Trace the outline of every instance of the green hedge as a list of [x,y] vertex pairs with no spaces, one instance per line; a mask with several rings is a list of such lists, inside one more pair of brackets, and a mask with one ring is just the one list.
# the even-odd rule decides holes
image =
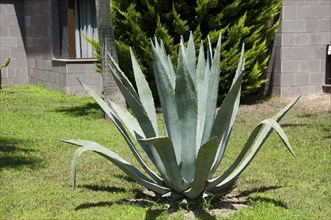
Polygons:
[[275,19],[280,11],[282,0],[197,0],[194,4],[181,0],[176,1],[144,0],[112,0],[112,12],[115,35],[120,66],[131,79],[132,75],[131,64],[129,53],[129,47],[132,48],[153,90],[153,94],[157,94],[154,81],[150,42],[155,37],[163,40],[167,51],[171,56],[175,64],[177,59],[177,50],[181,35],[186,41],[191,30],[195,37],[196,49],[199,49],[198,45],[201,40],[205,43],[209,34],[212,43],[214,46],[220,31],[222,34],[222,54],[219,96],[221,100],[228,91],[232,81],[239,58],[240,45],[244,42],[246,46],[245,55],[246,60],[243,87],[243,94],[255,93],[266,81],[264,77],[267,70],[267,65],[269,58],[269,44],[276,33],[279,21]]

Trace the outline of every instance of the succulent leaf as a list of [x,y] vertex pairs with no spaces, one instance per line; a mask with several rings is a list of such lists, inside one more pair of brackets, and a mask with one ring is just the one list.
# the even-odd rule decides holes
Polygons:
[[197,98],[198,106],[197,127],[196,148],[196,153],[197,153],[201,145],[203,133],[203,131],[205,124],[205,118],[207,106],[206,105],[207,87],[207,86],[204,81],[205,78],[206,62],[204,54],[204,50],[203,43],[201,42],[198,59],[197,70],[196,69],[197,81]]
[[179,166],[181,151],[181,139],[179,131],[180,129],[180,124],[178,119],[177,106],[175,98],[175,94],[173,85],[172,85],[167,72],[168,64],[168,58],[166,59],[161,55],[163,51],[160,52],[160,48],[156,42],[154,47],[152,44],[153,56],[154,70],[157,88],[159,95],[165,123],[166,127],[167,133],[172,140],[173,144],[176,146],[175,150],[176,156],[176,160]]
[[154,137],[157,135],[156,134],[151,121],[141,102],[140,101],[139,97],[135,96],[136,95],[130,92],[130,91],[118,77],[116,74],[112,74],[115,81],[126,100],[131,109],[132,109],[133,113],[138,121],[144,133],[144,136],[149,137]]
[[114,110],[114,111],[118,117],[124,124],[131,134],[133,137],[137,132],[140,136],[144,136],[144,134],[136,118],[128,111],[124,108],[119,105],[113,101],[109,99],[106,101],[108,101],[112,110]]
[[186,181],[191,182],[194,177],[195,169],[194,162],[195,164],[196,154],[195,150],[196,146],[196,139],[197,117],[197,100],[195,87],[192,78],[192,73],[190,73],[190,69],[187,63],[187,59],[185,51],[184,43],[181,41],[181,47],[178,59],[178,64],[177,68],[176,81],[175,97],[176,99],[177,111],[180,129],[179,128],[181,139],[181,145],[179,146],[174,145],[175,148],[181,147],[181,159],[180,164],[182,176],[184,177]]
[[[219,78],[220,70],[220,63],[221,41],[221,36],[220,34],[217,44],[214,57],[213,58],[212,65],[210,66],[210,70],[205,76],[205,82],[207,79],[207,89],[206,106],[208,106],[207,111],[206,111],[204,131],[201,145],[202,144],[206,143],[211,137],[210,135],[214,121],[215,114],[218,94]],[[208,53],[212,53],[211,51]],[[211,47],[211,45],[208,46]]]
[[187,47],[185,51],[187,63],[189,69],[189,73],[191,74],[192,81],[194,82],[194,86],[196,89],[197,85],[196,67],[196,55],[192,32],[190,32],[190,34]]
[[[282,139],[289,151],[294,155],[293,149],[290,146],[286,136],[282,131],[279,125],[275,125],[278,119],[280,120],[293,106],[300,98],[299,96],[297,99],[291,102],[284,108],[280,111],[273,117],[271,119],[267,119],[261,122],[253,131],[249,137],[242,150],[235,161],[233,163],[222,175],[218,177],[208,181],[209,183],[207,187],[209,189],[220,188],[225,187],[232,183],[246,168],[252,160],[258,151],[270,135],[273,129],[275,129]],[[244,157],[252,145],[253,145],[252,149],[248,156],[247,156],[243,162]],[[240,163],[242,162],[240,166],[235,170],[235,169]]]
[[156,135],[158,135],[158,130],[157,126],[156,113],[154,103],[153,96],[145,77],[133,53],[131,49],[130,50],[130,51],[132,63],[134,74],[136,84],[141,103],[143,106],[151,122],[154,129]]
[[220,142],[220,145],[217,152],[217,156],[215,158],[214,164],[210,172],[209,179],[215,173],[223,157],[232,129],[239,107],[241,86],[243,76],[244,58],[244,43],[242,46],[241,54],[236,73],[231,87],[219,110],[216,115],[211,134],[211,136],[217,136]]
[[171,188],[180,193],[188,189],[189,185],[186,180],[182,177],[178,163],[176,160],[176,157],[174,147],[170,138],[168,137],[158,137],[156,138],[152,138],[143,140],[139,140],[140,142],[153,145],[156,149],[160,156],[164,165],[170,180],[170,188]]
[[198,153],[197,158],[195,164],[195,174],[194,179],[191,185],[191,187],[188,191],[184,193],[188,198],[193,199],[197,198],[206,188],[207,180],[208,175],[213,163],[214,159],[213,155],[215,155],[217,150],[218,145],[219,143],[216,137],[210,140],[202,146],[201,147]]
[[[207,35],[207,42],[208,40],[207,49],[207,62],[208,62],[210,67],[212,66],[213,62],[213,58],[212,45],[210,39],[209,35],[208,37]],[[220,35],[219,37],[221,37]]]
[[170,191],[170,189],[164,186],[157,184],[147,177],[137,169],[125,160],[118,155],[112,151],[94,142],[87,141],[83,140],[68,139],[63,141],[70,144],[76,145],[81,147],[76,150],[73,157],[71,170],[72,174],[72,178],[73,188],[75,187],[76,175],[76,169],[78,161],[80,155],[86,151],[93,151],[104,157],[113,163],[117,166],[134,180],[145,187],[160,194],[164,194]]
[[138,95],[132,84],[128,78],[125,74],[120,68],[119,66],[108,51],[106,51],[107,57],[108,58],[110,62],[109,66],[112,71],[111,71],[114,76],[114,74],[119,78],[120,78],[123,83],[125,86],[133,96],[137,99],[139,99]]
[[10,64],[11,60],[11,59],[9,56],[4,63],[4,64],[0,66],[0,71],[5,68]]
[[[116,75],[113,75],[116,82],[123,95],[126,99],[128,103],[136,117],[139,123],[141,128],[144,132],[145,135],[143,136],[139,134],[135,134],[135,137],[140,136],[144,138],[146,138],[155,137],[156,135],[150,120],[140,101],[134,98],[134,97],[130,92],[124,85],[117,77]],[[150,159],[160,172],[164,170],[164,165],[161,160],[159,155],[156,150],[152,146],[144,144],[141,144],[141,146],[144,150]],[[163,178],[165,178],[165,175],[163,175]]]
[[[150,169],[144,161],[134,145],[131,140],[125,129],[118,118],[116,117],[116,113],[111,109],[105,101],[98,96],[98,94],[91,89],[84,83],[78,78],[77,78],[87,93],[94,99],[113,122],[125,140],[129,147],[132,152],[139,163],[144,169],[154,180],[158,182],[162,182],[162,179],[155,173]],[[146,153],[153,162],[154,159],[154,164],[158,164],[158,160],[156,163],[149,146],[144,145],[142,146]]]

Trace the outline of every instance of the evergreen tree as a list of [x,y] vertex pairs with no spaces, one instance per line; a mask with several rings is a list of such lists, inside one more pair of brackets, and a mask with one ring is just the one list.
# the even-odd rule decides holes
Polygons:
[[[220,98],[222,99],[229,89],[232,81],[239,58],[239,51],[242,43],[245,43],[245,56],[246,60],[245,67],[245,72],[243,84],[243,94],[255,93],[265,81],[264,76],[267,70],[267,63],[269,59],[269,43],[273,38],[277,30],[278,25],[278,21],[274,22],[275,17],[279,14],[281,6],[281,0],[196,0],[194,4],[190,1],[179,0],[175,1],[155,0],[129,0],[125,1],[117,0],[113,0],[113,13],[114,28],[120,64],[123,70],[130,75],[131,71],[131,63],[129,59],[129,47],[131,47],[136,55],[151,86],[155,91],[152,60],[150,60],[151,54],[150,41],[156,37],[163,40],[167,52],[169,53],[176,64],[178,43],[182,35],[186,41],[191,30],[195,37],[196,44],[200,43],[200,41],[206,42],[208,34],[213,45],[216,44],[217,39],[220,32],[222,33],[222,53],[220,87]],[[200,48],[196,45],[196,49]]]

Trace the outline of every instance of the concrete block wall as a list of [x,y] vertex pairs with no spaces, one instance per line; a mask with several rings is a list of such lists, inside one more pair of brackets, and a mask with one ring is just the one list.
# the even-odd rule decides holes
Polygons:
[[[70,93],[84,93],[76,80],[76,76],[80,77],[95,89],[101,91],[102,80],[100,75],[94,71],[93,61],[81,61],[59,60],[58,52],[59,46],[59,25],[57,13],[58,0],[0,0],[0,64],[9,56],[13,59],[10,66],[2,72],[3,85],[20,84],[30,83],[43,85],[47,88],[60,90]],[[276,36],[269,66],[269,75],[271,75],[272,91],[273,95],[290,96],[302,94],[316,94],[321,93],[325,78],[326,58],[326,45],[331,43],[331,0],[283,0],[280,29]]]
[[5,0],[0,0],[0,65],[2,65],[8,57],[11,57],[11,61],[10,65],[6,68],[2,70],[2,85],[24,84],[28,84],[28,68],[26,50],[23,39],[23,35],[20,30],[24,25],[24,18],[23,13],[24,9],[23,5],[23,1]]
[[102,77],[94,71],[94,60],[61,60],[59,56],[59,47],[60,43],[58,13],[58,0],[0,0],[0,63],[4,61],[9,55],[13,60],[9,67],[2,71],[3,85],[22,84],[36,84],[44,86],[45,88],[59,90],[73,94],[86,94],[76,79],[77,75],[94,89],[98,91],[102,91]]
[[312,94],[318,94],[322,93],[322,86],[325,82],[326,62],[326,50],[327,44],[331,44],[331,1],[309,0],[284,0],[282,8],[281,17],[280,29],[276,36],[270,62],[269,69],[272,75],[272,92],[274,95],[289,96]]
[[81,95],[86,94],[84,90],[77,80],[77,76],[78,77],[90,86],[94,90],[100,92],[103,90],[102,83],[102,78],[101,74],[97,73],[95,70],[95,66],[93,61],[85,60],[63,60],[59,59],[57,60],[53,60],[53,68],[54,80],[56,80],[56,84],[58,82],[64,86],[57,90],[61,90],[69,94],[77,94]]
[[52,61],[54,57],[53,52],[53,38],[55,37],[53,34],[53,23],[52,14],[54,9],[52,9],[52,0],[46,0],[42,1],[38,0],[25,0],[25,9],[24,11],[26,23],[25,31],[26,33],[26,44],[28,57],[29,69],[29,83],[42,85],[46,88],[64,91],[65,86],[62,74],[53,71],[53,63]]
[[102,91],[102,79],[100,75],[94,71],[94,60],[64,60],[59,58],[59,48],[60,42],[59,29],[58,4],[57,0],[26,0],[25,10],[26,20],[31,21],[27,25],[26,29],[27,31],[28,47],[29,75],[30,83],[35,84],[40,84],[49,89],[53,89],[63,91],[70,94],[85,94],[84,90],[75,77],[79,77],[96,91]]

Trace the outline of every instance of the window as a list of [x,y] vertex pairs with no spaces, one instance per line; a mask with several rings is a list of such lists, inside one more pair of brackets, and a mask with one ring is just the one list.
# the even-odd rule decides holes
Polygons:
[[94,51],[90,44],[85,40],[84,35],[92,39],[98,39],[97,30],[96,15],[95,0],[68,0],[66,1],[59,1],[60,18],[61,52],[61,58],[79,59],[80,58],[93,58]]

